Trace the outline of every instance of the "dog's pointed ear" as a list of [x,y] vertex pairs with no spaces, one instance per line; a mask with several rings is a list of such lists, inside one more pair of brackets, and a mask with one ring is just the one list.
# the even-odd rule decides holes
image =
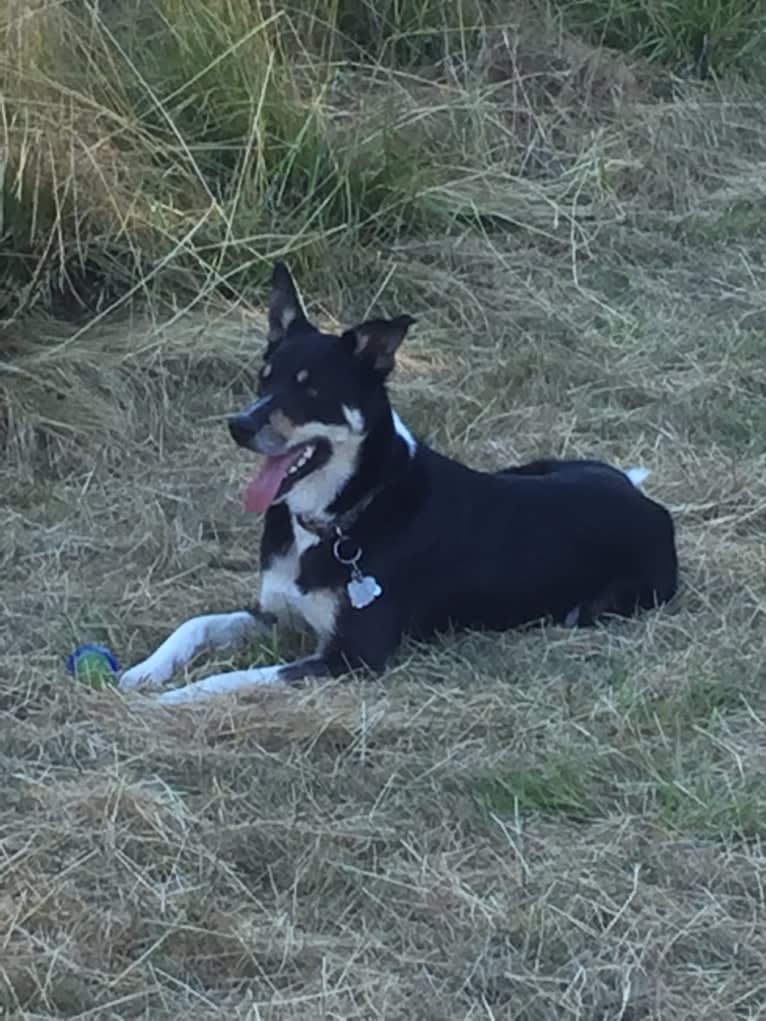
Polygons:
[[394,369],[396,352],[403,341],[409,329],[417,320],[406,314],[390,319],[375,319],[366,321],[347,331],[345,336],[353,342],[355,355],[372,366],[375,371],[384,377]]
[[308,322],[304,307],[297,288],[290,272],[285,263],[279,261],[274,264],[272,273],[268,320],[269,321],[267,339],[270,347],[280,343],[294,323]]

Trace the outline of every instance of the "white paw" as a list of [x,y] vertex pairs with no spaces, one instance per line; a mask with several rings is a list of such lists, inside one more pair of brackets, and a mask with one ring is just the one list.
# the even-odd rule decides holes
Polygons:
[[189,690],[190,686],[184,686],[179,688],[169,690],[156,697],[153,702],[163,705],[172,705],[187,704],[198,700],[205,697],[203,692],[195,693]]
[[172,678],[174,667],[173,661],[159,660],[151,656],[123,672],[119,680],[118,687],[122,691],[130,690],[139,686],[160,687]]
[[282,666],[271,666],[247,670],[226,672],[207,676],[203,679],[184,686],[164,692],[153,701],[163,704],[185,704],[201,701],[217,695],[230,694],[239,691],[253,689],[257,687],[282,684]]
[[[219,682],[219,678],[226,675],[213,675],[203,680],[165,691],[153,699],[154,702],[165,705],[178,705],[189,704],[207,700],[218,692],[216,686]],[[212,682],[212,689],[207,685]]]

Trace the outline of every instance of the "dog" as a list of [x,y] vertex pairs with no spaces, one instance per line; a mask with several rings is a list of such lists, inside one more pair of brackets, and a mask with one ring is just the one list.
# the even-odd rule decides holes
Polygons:
[[644,469],[622,470],[596,460],[540,460],[496,472],[478,471],[443,455],[414,437],[390,405],[386,386],[398,349],[415,320],[410,316],[370,319],[338,335],[320,331],[309,319],[288,267],[279,261],[273,268],[266,347],[255,401],[227,422],[234,443],[264,459],[244,494],[245,509],[265,515],[260,554],[261,575],[258,605],[234,612],[194,617],[182,624],[148,658],[124,672],[119,687],[164,686],[176,670],[203,649],[233,647],[276,625],[307,629],[317,641],[314,653],[290,663],[222,673],[160,693],[160,704],[179,704],[264,685],[290,685],[312,678],[337,677],[361,667],[380,673],[391,661],[405,634],[423,640],[450,629],[507,630],[545,622],[583,628],[610,614],[625,618],[668,602],[677,591],[678,569],[674,524],[669,511],[640,491]]

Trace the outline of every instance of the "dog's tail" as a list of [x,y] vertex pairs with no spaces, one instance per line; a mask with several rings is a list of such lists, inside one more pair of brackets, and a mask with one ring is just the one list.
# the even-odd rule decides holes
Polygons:
[[636,488],[640,488],[645,481],[651,474],[651,470],[643,467],[633,467],[625,470],[624,473],[631,482]]

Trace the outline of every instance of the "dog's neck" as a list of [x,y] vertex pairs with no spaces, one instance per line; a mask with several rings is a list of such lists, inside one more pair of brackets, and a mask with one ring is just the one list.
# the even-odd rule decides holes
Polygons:
[[322,539],[331,538],[343,538],[356,521],[372,502],[385,486],[381,486],[369,493],[358,503],[341,513],[333,516],[324,515],[317,517],[302,514],[296,515],[292,518],[300,527]]
[[394,410],[389,408],[389,414],[383,416],[367,435],[361,445],[358,459],[352,474],[329,505],[315,513],[290,514],[294,520],[303,528],[321,537],[345,533],[384,489],[394,481],[399,478],[416,451],[416,441]]

